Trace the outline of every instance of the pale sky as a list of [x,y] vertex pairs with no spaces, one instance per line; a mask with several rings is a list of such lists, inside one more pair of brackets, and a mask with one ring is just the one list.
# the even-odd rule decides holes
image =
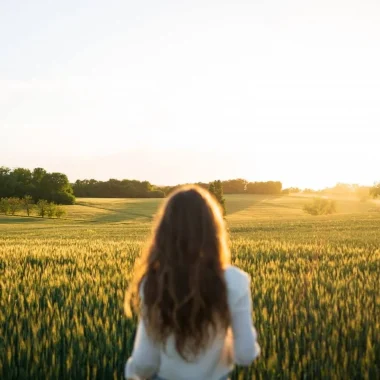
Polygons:
[[79,178],[126,178],[145,179],[157,184],[170,184],[242,177],[252,181],[281,180],[284,185],[319,188],[341,182],[371,184],[380,178],[380,0],[220,1],[207,0],[193,1],[141,0],[99,1],[0,0],[0,166],[43,167],[50,171],[63,171],[73,181]]

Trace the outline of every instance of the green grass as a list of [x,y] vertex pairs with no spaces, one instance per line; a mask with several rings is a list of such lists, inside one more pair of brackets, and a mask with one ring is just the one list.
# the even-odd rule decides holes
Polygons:
[[[250,273],[252,280],[252,295],[255,322],[262,351],[261,357],[247,372],[237,369],[233,378],[380,378],[380,213],[373,211],[379,205],[359,202],[354,199],[337,199],[338,213],[332,216],[311,217],[302,211],[303,203],[310,201],[310,197],[298,196],[275,197],[227,195],[227,220],[230,231],[233,262]],[[67,207],[67,217],[62,220],[0,216],[0,379],[122,378],[123,365],[131,350],[136,321],[125,319],[122,309],[124,293],[134,260],[149,233],[153,216],[162,200],[151,199],[80,199],[77,205]]]

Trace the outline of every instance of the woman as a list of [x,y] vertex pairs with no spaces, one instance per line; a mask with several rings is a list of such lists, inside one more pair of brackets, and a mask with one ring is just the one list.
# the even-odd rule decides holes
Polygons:
[[143,256],[139,271],[127,294],[126,307],[127,315],[131,315],[130,305],[138,311],[140,316],[132,354],[126,365],[125,378],[137,380],[151,378],[159,380],[214,380],[227,379],[235,363],[239,365],[248,366],[259,355],[260,349],[256,340],[257,335],[252,322],[250,279],[245,272],[229,264],[230,259],[224,222],[219,205],[209,192],[197,186],[186,186],[180,188],[170,196],[159,214],[154,232],[149,247]]

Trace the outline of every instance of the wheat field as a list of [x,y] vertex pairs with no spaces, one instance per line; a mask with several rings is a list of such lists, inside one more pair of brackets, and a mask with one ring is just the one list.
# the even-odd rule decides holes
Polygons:
[[[300,196],[275,197],[227,195],[227,222],[231,239],[232,262],[251,274],[254,318],[262,351],[260,358],[248,369],[236,368],[233,379],[289,379],[335,378],[380,379],[380,213],[375,211],[379,204],[360,203],[354,199],[338,199],[337,204],[338,214],[331,216],[314,217],[303,214],[302,207],[309,198]],[[0,379],[122,379],[124,363],[131,351],[136,323],[123,315],[123,299],[133,263],[150,232],[153,216],[161,200],[101,199],[79,199],[77,205],[67,207],[67,217],[62,220],[0,216]]]

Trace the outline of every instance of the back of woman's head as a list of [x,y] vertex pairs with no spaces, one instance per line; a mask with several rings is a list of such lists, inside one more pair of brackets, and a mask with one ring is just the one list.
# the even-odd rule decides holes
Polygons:
[[169,198],[158,215],[156,224],[150,244],[143,257],[139,273],[131,290],[136,294],[141,285],[142,299],[141,310],[149,335],[158,343],[164,344],[169,336],[174,336],[177,351],[185,358],[199,354],[220,329],[228,328],[230,318],[227,303],[227,292],[223,272],[229,261],[229,253],[226,242],[226,233],[221,211],[216,201],[206,190],[196,186],[179,187]]

